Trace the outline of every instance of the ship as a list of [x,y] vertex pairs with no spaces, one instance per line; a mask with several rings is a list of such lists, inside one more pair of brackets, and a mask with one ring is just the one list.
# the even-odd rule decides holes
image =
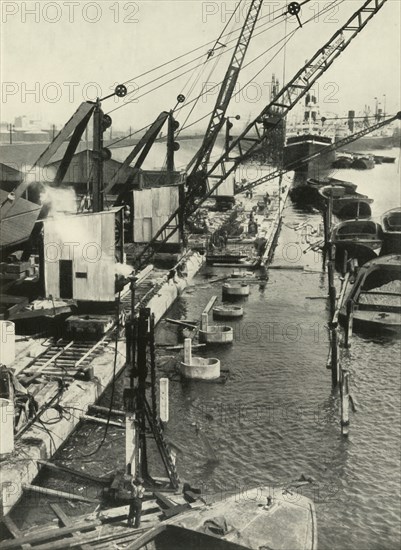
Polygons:
[[361,267],[346,299],[340,310],[340,321],[349,324],[351,315],[353,325],[356,329],[364,331],[371,331],[375,334],[379,332],[389,332],[395,334],[401,334],[401,255],[392,254],[379,257],[368,262]]
[[397,207],[384,213],[382,217],[383,237],[383,252],[386,254],[401,254],[401,207]]
[[[395,130],[393,123],[385,126],[346,145],[346,149],[351,152],[356,152],[386,149],[390,149],[397,146],[394,136]],[[374,114],[372,116],[370,107],[366,105],[361,117],[358,116],[357,120],[362,119],[358,122],[355,121],[355,110],[348,111],[348,119],[345,126],[336,128],[335,140],[337,141],[355,132],[380,122],[386,118],[386,111],[379,107],[380,103],[376,100],[376,105]]]
[[331,238],[331,242],[335,245],[336,261],[343,262],[345,253],[349,258],[356,258],[360,266],[368,261],[377,257],[381,250],[383,239],[383,234],[381,225],[371,220],[353,219],[355,220],[347,220],[335,226],[332,231]]
[[[288,127],[286,143],[283,152],[283,163],[284,169],[290,169],[303,174],[308,177],[317,178],[325,171],[329,169],[335,160],[335,151],[331,149],[327,152],[323,150],[332,145],[334,136],[329,128],[325,127],[325,119],[320,117],[320,112],[316,97],[311,94],[307,94],[305,98],[303,118],[302,123],[293,125]],[[304,160],[317,153],[321,153],[316,157],[308,161]]]

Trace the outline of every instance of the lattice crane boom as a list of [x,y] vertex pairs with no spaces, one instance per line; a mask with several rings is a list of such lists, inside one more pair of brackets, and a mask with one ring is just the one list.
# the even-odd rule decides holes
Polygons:
[[343,138],[330,145],[324,146],[319,150],[312,154],[296,161],[285,169],[278,169],[248,184],[241,186],[241,188],[237,190],[235,194],[237,194],[254,188],[283,174],[290,171],[294,170],[295,165],[303,164],[312,160],[322,155],[330,152],[346,145],[397,120],[401,120],[401,110],[397,114],[391,117]]
[[[228,149],[212,166],[206,173],[206,180],[213,179],[214,183],[208,186],[207,192],[201,197],[197,198],[197,190],[205,183],[200,180],[193,186],[189,188],[185,205],[181,205],[169,218],[144,249],[139,259],[145,256],[177,215],[183,211],[187,217],[195,212],[200,205],[213,194],[216,190],[236,168],[240,163],[247,159],[264,140],[269,132],[275,129],[278,125],[298,102],[311,88],[378,12],[388,0],[366,0],[363,4],[331,38],[316,53],[296,74],[261,112],[231,144]],[[164,240],[170,238],[176,229],[174,229],[167,235],[163,234]]]
[[232,57],[221,86],[206,132],[201,146],[199,150],[187,167],[188,172],[192,166],[191,174],[195,173],[200,169],[206,171],[210,156],[218,134],[222,127],[225,121],[225,115],[233,93],[253,32],[262,6],[263,0],[252,0],[234,50]]

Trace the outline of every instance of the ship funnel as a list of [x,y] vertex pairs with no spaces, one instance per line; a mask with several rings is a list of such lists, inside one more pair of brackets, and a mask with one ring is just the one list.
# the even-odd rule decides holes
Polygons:
[[354,129],[354,124],[355,112],[354,110],[350,110],[349,112],[348,110],[348,127],[350,132],[353,133]]

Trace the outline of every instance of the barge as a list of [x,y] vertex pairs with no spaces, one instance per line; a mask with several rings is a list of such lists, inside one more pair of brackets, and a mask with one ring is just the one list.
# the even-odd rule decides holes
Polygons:
[[373,333],[384,332],[395,334],[401,334],[401,255],[386,255],[370,261],[361,267],[340,311],[340,319],[347,323],[351,322],[356,329]]

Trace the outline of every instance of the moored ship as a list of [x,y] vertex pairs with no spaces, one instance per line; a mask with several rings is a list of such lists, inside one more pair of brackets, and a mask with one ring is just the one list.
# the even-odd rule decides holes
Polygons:
[[[305,100],[303,123],[290,127],[287,136],[286,144],[283,151],[283,164],[285,169],[291,169],[305,174],[309,177],[318,177],[324,171],[330,168],[335,159],[335,151],[333,150],[326,152],[323,150],[333,144],[333,140],[324,126],[324,119],[320,119],[319,109],[316,97],[308,93]],[[306,161],[306,159],[317,153],[321,153],[314,158]]]

